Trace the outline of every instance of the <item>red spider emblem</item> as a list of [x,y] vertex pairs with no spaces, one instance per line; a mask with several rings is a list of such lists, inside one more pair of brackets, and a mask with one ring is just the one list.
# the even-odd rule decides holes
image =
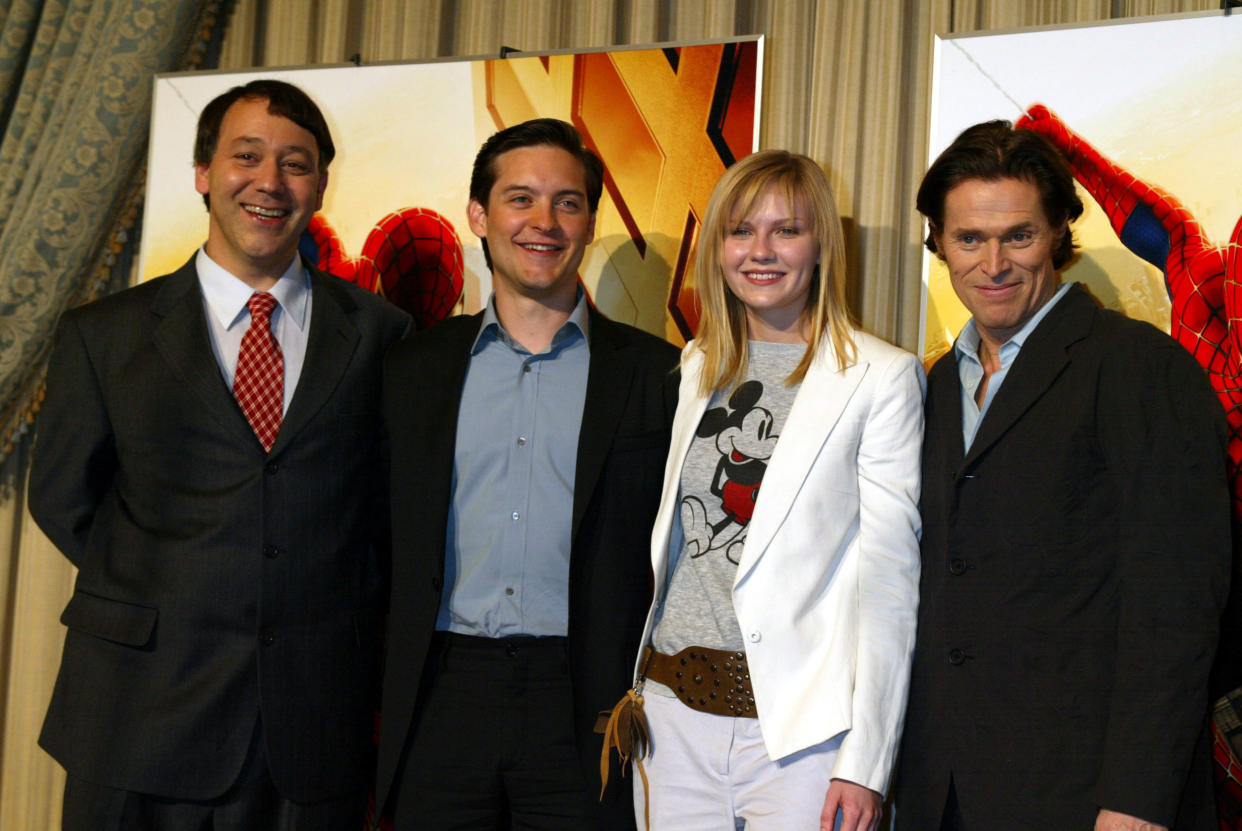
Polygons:
[[390,213],[381,219],[369,233],[360,256],[354,259],[346,253],[338,235],[327,219],[319,212],[313,216],[304,238],[312,243],[319,268],[384,296],[413,316],[418,329],[424,329],[447,317],[462,295],[464,273],[462,245],[451,223],[432,209],[408,207]]

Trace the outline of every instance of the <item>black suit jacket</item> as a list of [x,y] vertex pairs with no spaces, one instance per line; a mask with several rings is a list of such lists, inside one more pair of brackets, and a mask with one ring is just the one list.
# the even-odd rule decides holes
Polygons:
[[[592,732],[598,713],[613,706],[629,686],[652,589],[647,548],[659,499],[672,419],[676,408],[676,348],[658,338],[610,320],[591,309],[588,382],[578,444],[572,519],[568,633],[575,720],[583,764],[597,783],[602,737]],[[394,346],[384,366],[384,414],[392,448],[393,583],[384,684],[377,796],[380,806],[387,802],[410,729],[423,667],[441,599],[458,411],[471,348],[481,323],[481,315],[451,318]],[[628,790],[609,788],[618,810],[629,810]]]
[[386,599],[382,551],[386,476],[379,410],[381,355],[406,330],[409,317],[377,296],[311,268],[313,298],[307,351],[299,383],[271,454],[265,453],[228,388],[213,354],[193,260],[174,273],[66,313],[57,329],[30,483],[29,508],[42,529],[79,570],[75,591],[61,619],[68,627],[61,668],[39,742],[71,773],[93,783],[172,798],[205,799],[220,795],[236,780],[260,717],[272,779],[285,797],[305,802],[361,789],[369,768],[378,622]]
[[969,451],[963,452],[960,388],[953,352],[941,359],[929,375],[922,486],[923,560],[918,634],[897,790],[897,828],[915,831],[937,828],[951,776],[962,811],[973,829],[1090,829],[1100,806],[1171,825],[1207,704],[1205,685],[1229,573],[1230,535],[1223,413],[1198,365],[1175,342],[1152,327],[1104,310],[1075,285],[1030,335],[998,391]]

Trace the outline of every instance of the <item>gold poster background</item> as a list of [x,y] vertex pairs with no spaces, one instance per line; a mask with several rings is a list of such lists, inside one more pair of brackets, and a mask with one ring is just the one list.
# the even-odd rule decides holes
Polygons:
[[198,112],[217,93],[256,77],[277,77],[307,89],[324,111],[338,148],[321,212],[336,231],[348,255],[359,257],[368,234],[381,217],[406,206],[435,210],[453,224],[463,247],[464,289],[457,311],[478,311],[490,293],[491,282],[478,240],[470,233],[465,217],[470,168],[479,144],[495,131],[533,117],[557,117],[573,123],[605,162],[607,175],[593,242],[579,272],[594,303],[609,316],[682,344],[698,320],[691,299],[691,252],[711,188],[728,163],[756,149],[762,40],[747,38],[713,43],[511,57],[507,59],[279,70],[248,73],[190,73],[157,78],[140,266],[141,279],[149,279],[182,266],[207,236],[207,215],[192,183],[191,149]]

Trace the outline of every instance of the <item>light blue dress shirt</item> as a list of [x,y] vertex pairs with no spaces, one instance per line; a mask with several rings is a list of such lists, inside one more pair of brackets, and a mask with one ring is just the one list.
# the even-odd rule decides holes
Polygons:
[[532,355],[503,329],[496,314],[494,297],[489,301],[478,336],[474,342],[461,399],[454,456],[453,496],[448,519],[444,590],[436,629],[492,638],[517,635],[566,636],[568,629],[568,604],[572,514],[577,452],[589,367],[589,324],[586,300],[580,289],[577,305],[544,351]]
[[[247,302],[255,290],[216,263],[200,247],[196,259],[196,268],[205,309],[212,349],[227,386],[231,391],[242,339],[250,324],[250,315]],[[284,364],[283,415],[287,412],[301,374],[306,352],[312,301],[309,276],[302,264],[300,257],[295,257],[270,292],[279,303],[271,317],[271,327],[281,348]]]
[[973,318],[964,326],[954,345],[961,390],[963,443],[966,450],[970,448],[980,423],[1026,340],[1048,313],[1066,293],[1072,283],[1065,283],[1027,322],[1023,327],[999,349],[1000,368],[989,379],[982,406],[976,405],[976,393],[985,373],[978,356],[980,337]]

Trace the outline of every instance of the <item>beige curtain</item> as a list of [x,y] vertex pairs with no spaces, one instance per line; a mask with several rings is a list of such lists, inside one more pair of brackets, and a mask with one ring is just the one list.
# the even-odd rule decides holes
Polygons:
[[[498,54],[502,45],[528,51],[704,39],[753,34],[766,36],[761,145],[805,152],[827,168],[848,229],[851,300],[864,326],[913,350],[917,341],[921,226],[913,210],[913,195],[925,167],[933,35],[1219,9],[1219,0],[737,0],[237,0],[226,34],[219,67],[228,69],[344,62],[357,54],[363,63]],[[56,619],[72,582],[70,573],[31,523],[23,508],[28,439],[23,438],[5,463],[0,481],[15,483],[0,495],[0,534],[10,542],[7,557],[0,551],[0,755],[0,829],[58,828],[61,772],[34,744],[59,659],[61,629]]]

